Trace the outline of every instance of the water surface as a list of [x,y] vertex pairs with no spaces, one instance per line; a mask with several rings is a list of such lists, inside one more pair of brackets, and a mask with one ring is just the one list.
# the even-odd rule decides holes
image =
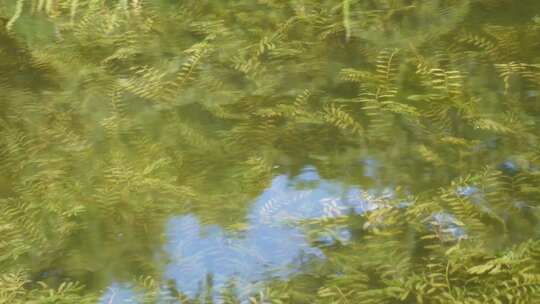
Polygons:
[[515,303],[536,303],[539,299],[540,108],[540,5],[538,1],[474,0],[272,1],[268,0],[214,1],[135,0],[117,1],[16,1],[0,1],[0,270],[0,303]]

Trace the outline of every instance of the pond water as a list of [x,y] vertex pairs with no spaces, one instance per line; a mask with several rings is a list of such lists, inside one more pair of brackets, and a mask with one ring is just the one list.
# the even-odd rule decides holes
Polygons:
[[0,0],[0,303],[180,303],[184,304],[341,303],[540,303],[540,1],[478,0],[447,1],[397,0],[295,0],[185,1],[163,0]]

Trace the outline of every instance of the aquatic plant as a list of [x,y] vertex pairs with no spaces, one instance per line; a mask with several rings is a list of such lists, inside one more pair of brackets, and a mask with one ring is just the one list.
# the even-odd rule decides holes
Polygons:
[[[255,303],[534,303],[540,301],[539,187],[540,183],[539,109],[540,73],[540,5],[537,1],[477,0],[450,1],[390,0],[357,1],[243,0],[239,1],[91,0],[0,0],[0,269],[0,303],[96,303],[112,278],[131,281],[140,302],[179,301],[183,303],[235,302],[246,300]],[[192,212],[204,224],[216,224],[228,231],[243,230],[249,205],[269,185],[276,174],[299,175],[306,166],[314,167],[322,178],[367,188],[392,188],[392,195],[371,195],[369,201],[378,206],[358,212],[328,212],[334,216],[298,220],[327,258],[305,262],[300,273],[286,280],[270,278],[256,291],[243,292],[233,281],[227,289],[215,291],[210,277],[198,295],[189,297],[168,282],[162,282],[162,265],[154,261],[163,241],[159,237],[170,215]]]

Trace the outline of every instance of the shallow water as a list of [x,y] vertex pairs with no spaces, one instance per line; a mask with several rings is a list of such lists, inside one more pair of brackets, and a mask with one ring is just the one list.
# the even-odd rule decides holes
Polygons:
[[483,0],[467,1],[352,1],[176,1],[154,0],[106,1],[18,1],[0,1],[0,270],[0,303],[474,303],[534,303],[539,300],[540,217],[540,4],[536,1]]

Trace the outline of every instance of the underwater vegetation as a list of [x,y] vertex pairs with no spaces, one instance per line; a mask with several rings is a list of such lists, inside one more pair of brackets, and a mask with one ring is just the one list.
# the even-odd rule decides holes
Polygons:
[[493,303],[540,303],[540,2],[535,0],[108,0],[0,0],[0,304],[6,303],[337,303]]

